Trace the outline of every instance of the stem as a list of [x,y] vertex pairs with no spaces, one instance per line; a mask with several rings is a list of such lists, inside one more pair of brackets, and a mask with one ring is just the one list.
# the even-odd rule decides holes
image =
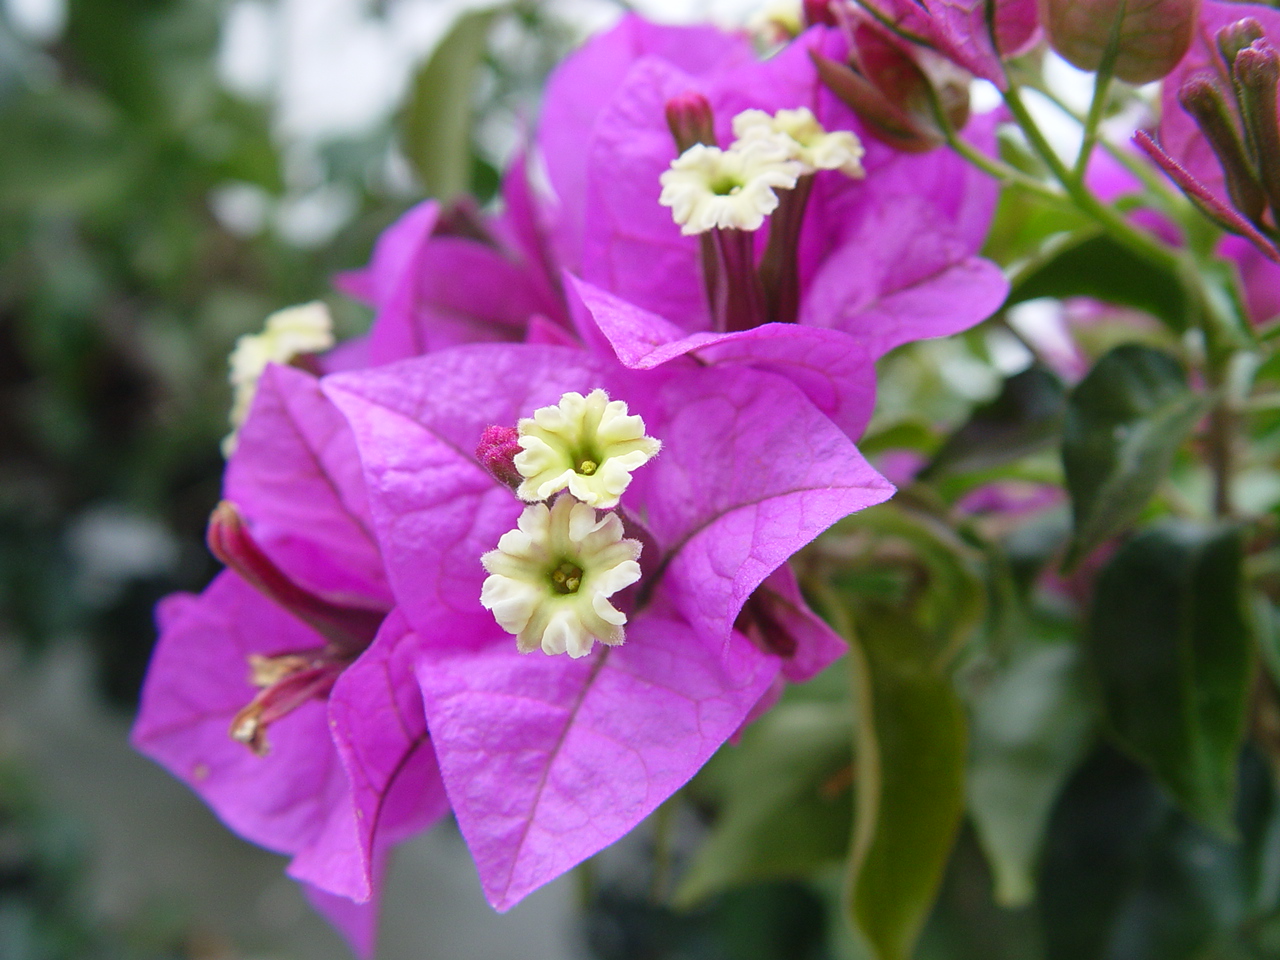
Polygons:
[[1111,25],[1105,50],[1095,78],[1095,87],[1089,110],[1084,123],[1083,138],[1073,171],[1073,178],[1079,184],[1083,184],[1089,161],[1098,139],[1098,131],[1113,76],[1114,66],[1119,49],[1120,29],[1125,13],[1123,3]]
[[680,796],[679,791],[659,806],[654,815],[654,848],[650,898],[655,905],[661,905],[666,901],[670,878],[672,862],[672,837],[674,826],[674,808]]
[[781,191],[779,205],[771,217],[767,245],[760,264],[759,277],[764,289],[767,319],[771,322],[793,323],[797,321],[800,295],[798,261],[800,235],[805,211],[814,181],[814,174],[808,174],[800,177],[794,189]]
[[1179,255],[1145,232],[1135,227],[1114,210],[1101,202],[1077,180],[1049,144],[1028,110],[1015,85],[1004,92],[1005,102],[1035,151],[1047,166],[1078,208],[1099,223],[1117,240],[1145,259],[1165,269],[1178,273]]

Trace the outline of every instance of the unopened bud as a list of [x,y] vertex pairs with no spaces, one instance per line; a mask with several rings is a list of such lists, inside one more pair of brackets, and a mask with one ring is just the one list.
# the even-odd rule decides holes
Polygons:
[[1262,187],[1247,160],[1223,94],[1213,76],[1205,72],[1190,76],[1178,90],[1179,103],[1194,119],[1217,156],[1233,206],[1256,224],[1264,212],[1266,200]]
[[477,459],[487,472],[496,479],[513,490],[524,480],[514,463],[515,456],[521,452],[518,428],[492,425],[485,428],[476,450]]
[[1080,69],[1094,71],[1101,65],[1114,34],[1118,47],[1113,67],[1114,75],[1127,82],[1139,84],[1157,80],[1169,73],[1185,55],[1190,45],[1199,14],[1200,0],[1151,0],[1141,3],[1124,0],[1038,0],[1039,16],[1053,49],[1069,62]]
[[207,531],[207,543],[212,553],[251,586],[324,636],[336,649],[360,651],[369,646],[384,618],[384,613],[368,609],[340,606],[314,594],[297,584],[272,561],[255,539],[236,505],[229,501],[221,501],[211,514]]
[[680,154],[695,145],[716,146],[713,110],[706,97],[694,91],[687,91],[668,100],[665,109],[667,122]]
[[1215,41],[1224,61],[1229,68],[1233,68],[1236,57],[1241,51],[1264,36],[1263,28],[1256,19],[1249,17],[1234,22],[1220,29],[1215,36]]
[[1264,190],[1274,212],[1280,211],[1280,127],[1277,120],[1277,83],[1280,79],[1280,57],[1273,46],[1264,39],[1259,39],[1238,53],[1233,64],[1239,105]]
[[937,123],[935,103],[954,129],[962,128],[969,117],[968,76],[941,76],[935,81],[918,60],[891,36],[877,26],[862,21],[852,32],[851,62],[844,65],[811,50],[810,55],[822,82],[863,120],[872,135],[896,149],[908,152],[925,152],[945,142],[945,135]]
[[806,26],[820,25],[829,26],[836,26],[838,22],[836,15],[832,8],[832,0],[803,0],[803,8],[804,22]]

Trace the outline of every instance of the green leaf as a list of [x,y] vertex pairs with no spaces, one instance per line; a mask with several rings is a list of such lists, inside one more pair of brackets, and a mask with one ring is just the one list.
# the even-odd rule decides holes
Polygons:
[[1004,670],[984,687],[972,702],[972,744],[968,783],[969,807],[979,838],[995,876],[995,899],[1004,907],[1024,906],[1032,901],[1040,851],[1052,807],[1063,785],[1086,751],[1095,719],[1094,706],[1086,688],[1078,650],[1073,644],[1033,642],[1016,648]]
[[[983,617],[986,593],[982,572],[983,555],[935,516],[894,503],[887,503],[861,512],[843,524],[840,529],[865,531],[881,537],[899,539],[909,546],[913,563],[918,562],[927,574],[927,587],[918,601],[917,619],[930,636],[935,655],[942,659],[949,657],[968,639]],[[843,575],[838,580],[843,586],[846,579]]]
[[1046,445],[1057,437],[1061,426],[1065,404],[1065,393],[1060,380],[1051,371],[1039,366],[1033,366],[1006,380],[1000,393],[994,400],[976,409],[968,421],[951,435],[919,476],[924,479],[946,472],[957,473],[988,469],[1010,463]]
[[709,836],[700,849],[674,897],[675,906],[688,907],[730,887],[752,881],[806,876],[814,867],[842,860],[848,849],[852,813],[852,718],[847,703],[782,703],[744,733],[741,744],[720,753],[713,762],[721,769],[708,771],[718,780],[722,806]]
[[1069,395],[1063,433],[1063,465],[1073,510],[1074,536],[1065,564],[1069,569],[1104,540],[1122,531],[1135,521],[1169,469],[1177,450],[1209,407],[1210,398],[1193,392],[1187,385],[1186,373],[1175,358],[1156,349],[1127,343],[1107,353]]
[[1241,533],[1236,528],[1205,528],[1182,522],[1166,522],[1135,537],[1118,551],[1100,575],[1089,624],[1089,645],[1103,696],[1106,718],[1116,740],[1154,773],[1191,815],[1224,834],[1230,834],[1237,756],[1241,744],[1251,669],[1251,631],[1243,578]]
[[1064,298],[1086,296],[1110,303],[1136,308],[1152,315],[1177,332],[1185,331],[1190,324],[1191,308],[1183,294],[1183,287],[1174,273],[1161,269],[1104,234],[1079,234],[1053,248],[1015,280],[1007,306],[1042,297]]
[[893,611],[873,608],[861,611],[857,619],[857,640],[853,647],[858,707],[855,834],[850,863],[850,914],[875,960],[907,960],[935,899],[963,811],[966,723],[962,705],[934,652],[933,638],[912,621]]
[[410,97],[401,119],[402,146],[428,195],[448,201],[469,189],[472,171],[471,129],[475,80],[486,50],[489,29],[497,10],[482,10],[469,13],[461,17],[416,75]]

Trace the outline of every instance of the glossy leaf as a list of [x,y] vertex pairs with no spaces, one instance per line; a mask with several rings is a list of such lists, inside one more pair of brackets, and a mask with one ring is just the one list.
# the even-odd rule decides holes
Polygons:
[[1009,298],[1009,305],[1042,297],[1062,298],[1084,296],[1145,311],[1177,331],[1187,329],[1190,309],[1176,276],[1155,266],[1105,235],[1086,235],[1084,239],[1071,241],[1060,246],[1016,280]]
[[969,809],[994,875],[996,901],[1005,906],[1023,906],[1032,901],[1040,850],[1053,803],[1067,778],[1083,756],[1094,721],[1093,707],[1086,692],[1081,662],[1074,644],[1033,642],[1016,651],[1003,671],[981,690],[972,704],[972,751],[968,781]]
[[950,436],[920,475],[922,479],[940,474],[982,470],[1007,464],[1046,445],[1056,437],[1061,426],[1065,404],[1064,388],[1057,376],[1043,366],[1033,366],[1006,379],[1000,394],[994,400],[975,409],[970,419]]
[[1184,369],[1175,358],[1155,349],[1127,343],[1106,354],[1069,395],[1063,433],[1063,464],[1073,509],[1074,535],[1066,566],[1071,567],[1105,539],[1121,532],[1136,519],[1169,469],[1176,451],[1208,408],[1208,398],[1189,389]]
[[963,811],[966,723],[963,706],[933,651],[932,638],[901,614],[881,609],[865,611],[858,618],[854,657],[858,708],[855,833],[850,865],[850,909],[852,920],[875,960],[907,960],[935,899]]
[[402,147],[429,196],[449,200],[466,191],[470,185],[472,166],[471,131],[473,92],[478,70],[486,50],[489,29],[495,15],[495,10],[473,11],[460,17],[415,77],[411,94],[401,121]]
[[745,732],[741,744],[724,748],[715,760],[724,802],[717,820],[674,897],[678,906],[689,906],[732,886],[758,880],[806,876],[812,869],[843,858],[850,837],[852,806],[852,724],[846,704],[801,702],[781,704]]
[[1232,528],[1207,529],[1184,523],[1167,522],[1137,536],[1119,550],[1100,575],[1089,625],[1089,642],[1109,725],[1116,740],[1150,769],[1190,814],[1220,832],[1230,833],[1237,756],[1241,744],[1251,672],[1250,627],[1243,587],[1241,532]]

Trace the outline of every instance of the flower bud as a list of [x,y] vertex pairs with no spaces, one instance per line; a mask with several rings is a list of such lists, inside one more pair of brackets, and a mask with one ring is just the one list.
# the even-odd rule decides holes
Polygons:
[[694,91],[687,91],[668,100],[665,109],[667,122],[680,154],[698,144],[716,146],[712,108],[706,97]]
[[1215,153],[1222,168],[1227,189],[1233,205],[1251,221],[1258,222],[1266,206],[1265,195],[1247,160],[1222,91],[1211,74],[1199,73],[1191,76],[1183,83],[1178,92],[1179,103],[1194,119]]
[[908,152],[925,152],[943,143],[946,137],[935,119],[935,99],[954,128],[959,129],[967,122],[969,109],[968,77],[951,68],[932,78],[925,64],[879,27],[864,21],[855,26],[852,33],[851,64],[841,64],[811,50],[810,54],[822,82],[867,125],[868,132],[896,149]]
[[1233,64],[1238,100],[1248,139],[1253,149],[1262,184],[1274,212],[1280,210],[1280,127],[1277,120],[1277,83],[1280,79],[1280,59],[1274,47],[1263,38],[1254,42],[1237,54]]
[[1188,51],[1199,12],[1200,0],[1038,0],[1039,15],[1053,49],[1077,68],[1093,71],[1101,65],[1114,29],[1118,38],[1118,48],[1114,66],[1114,76],[1131,83],[1144,83],[1156,80],[1168,74]]
[[829,26],[836,26],[838,22],[836,15],[832,9],[832,0],[803,0],[803,10],[804,22],[806,26],[820,25]]
[[1240,52],[1254,42],[1263,38],[1264,32],[1260,23],[1251,16],[1230,24],[1220,29],[1215,36],[1215,41],[1225,63],[1233,68],[1236,57]]
[[523,482],[523,478],[514,463],[514,459],[521,451],[519,440],[519,431],[514,427],[508,427],[492,425],[485,428],[476,450],[477,459],[487,472],[500,482],[514,490]]
[[216,557],[262,594],[324,636],[335,650],[358,652],[368,646],[374,637],[385,615],[385,611],[342,606],[315,594],[296,583],[274,563],[254,538],[237,506],[229,501],[221,501],[211,514],[207,530],[207,545]]

